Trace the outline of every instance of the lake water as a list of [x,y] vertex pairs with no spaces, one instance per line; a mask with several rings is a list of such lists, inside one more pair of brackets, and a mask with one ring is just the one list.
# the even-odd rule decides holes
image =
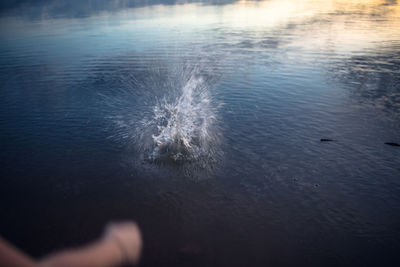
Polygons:
[[[128,219],[137,220],[143,231],[145,247],[141,266],[400,266],[400,149],[384,142],[400,142],[400,2],[391,0],[300,0],[187,2],[161,1],[47,1],[16,1],[0,4],[0,190],[1,234],[33,256],[40,256],[55,249],[78,245],[98,236],[108,221]],[[335,141],[321,142],[321,137]]]

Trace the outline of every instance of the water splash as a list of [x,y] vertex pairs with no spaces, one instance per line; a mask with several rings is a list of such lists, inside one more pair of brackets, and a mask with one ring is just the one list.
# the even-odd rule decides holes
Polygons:
[[175,63],[167,66],[159,63],[153,64],[148,68],[121,74],[116,76],[118,85],[114,91],[103,97],[113,112],[109,117],[114,124],[112,138],[127,144],[125,148],[133,148],[135,162],[152,163],[159,165],[182,166],[185,172],[200,168],[209,171],[212,167],[221,157],[220,141],[221,137],[218,122],[218,111],[221,104],[217,103],[215,95],[212,91],[218,79],[214,68],[209,67],[215,64],[192,65],[190,61],[185,63]]
[[181,95],[176,98],[174,102],[170,103],[164,98],[154,106],[154,116],[150,123],[148,121],[144,122],[145,125],[154,124],[157,128],[157,132],[151,135],[155,145],[149,159],[157,160],[178,162],[198,160],[201,158],[210,156],[211,149],[210,145],[215,142],[215,137],[211,132],[216,120],[215,111],[210,105],[210,96],[203,78],[201,77],[191,76],[182,89]]

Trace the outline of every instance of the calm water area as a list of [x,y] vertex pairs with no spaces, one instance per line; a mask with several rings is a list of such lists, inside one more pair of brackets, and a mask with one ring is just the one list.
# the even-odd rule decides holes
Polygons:
[[[141,266],[400,266],[400,149],[384,142],[400,143],[400,3],[395,0],[338,0],[194,1],[41,1],[12,1],[0,5],[0,234],[31,255],[38,257],[55,250],[78,245],[98,237],[107,222],[127,219],[137,221],[143,231],[144,251]],[[322,138],[334,141],[321,142]]]

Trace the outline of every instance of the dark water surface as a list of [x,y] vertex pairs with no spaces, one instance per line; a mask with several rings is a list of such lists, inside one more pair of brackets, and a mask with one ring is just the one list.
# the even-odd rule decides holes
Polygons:
[[[1,234],[33,256],[40,256],[53,250],[80,244],[98,236],[107,221],[129,219],[137,220],[144,233],[145,248],[142,266],[400,266],[400,149],[384,142],[400,142],[400,5],[397,1],[285,0],[193,3],[121,1],[15,1],[0,5],[0,190]],[[333,142],[320,142],[320,138],[330,138]]]

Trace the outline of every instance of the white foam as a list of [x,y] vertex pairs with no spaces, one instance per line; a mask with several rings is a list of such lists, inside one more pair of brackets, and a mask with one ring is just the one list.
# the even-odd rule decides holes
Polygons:
[[146,126],[155,125],[157,130],[152,136],[153,142],[153,150],[149,157],[153,160],[157,160],[188,161],[195,160],[210,154],[210,144],[215,141],[213,138],[215,138],[211,132],[216,119],[215,110],[211,105],[211,101],[207,86],[202,77],[193,74],[182,88],[181,95],[169,102],[165,97],[153,107],[154,116],[150,121],[143,121]]

